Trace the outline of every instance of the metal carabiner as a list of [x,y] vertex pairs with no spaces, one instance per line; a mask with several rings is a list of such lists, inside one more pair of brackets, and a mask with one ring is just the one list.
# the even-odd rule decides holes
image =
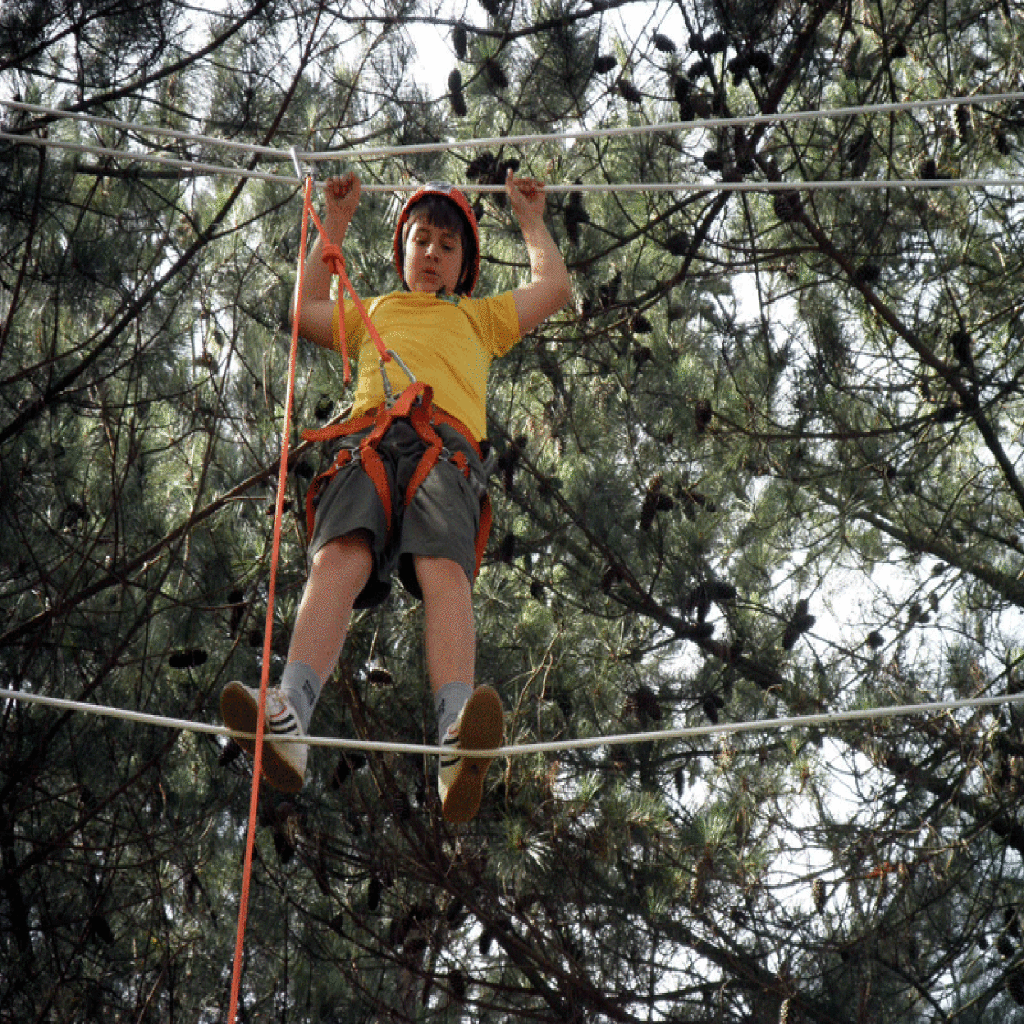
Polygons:
[[[379,363],[387,407],[393,406],[395,401],[390,382],[385,367],[385,357],[381,357]],[[399,355],[393,350],[386,349],[386,356],[394,359],[405,373],[409,379],[410,384],[416,383],[416,379]]]
[[315,181],[315,174],[311,166],[303,167],[298,152],[293,145],[290,149],[290,155],[300,183],[308,179]]

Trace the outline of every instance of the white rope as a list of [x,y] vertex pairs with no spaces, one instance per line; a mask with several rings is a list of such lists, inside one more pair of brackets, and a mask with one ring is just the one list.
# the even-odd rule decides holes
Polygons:
[[[1016,188],[1024,186],[1024,177],[976,178],[851,179],[780,181],[747,181],[729,182],[709,179],[702,182],[659,182],[546,184],[547,193],[642,193],[726,191],[731,192],[767,192],[922,189],[951,189]],[[100,156],[109,156],[132,162],[148,162],[194,173],[207,173],[255,179],[293,186],[302,186],[304,179],[249,169],[187,161],[159,154],[143,154],[77,143],[23,136],[0,131],[0,139],[28,145],[69,150]],[[422,184],[414,183],[363,183],[362,192],[396,193],[416,191]],[[482,184],[466,183],[459,186],[465,192],[504,193],[504,184]],[[95,168],[95,173],[102,174],[102,168]]]
[[[535,144],[544,142],[598,139],[662,132],[679,132],[829,119],[940,108],[1018,102],[1024,100],[1024,92],[1007,92],[855,105],[833,108],[707,118],[595,129],[575,129],[543,134],[506,135],[487,138],[457,139],[427,143],[321,151],[297,151],[299,158],[310,163],[336,159],[367,160],[410,154],[428,154],[456,149]],[[191,133],[181,130],[31,104],[21,101],[0,99],[0,103],[19,111],[57,118],[69,118],[132,132],[223,147],[282,161],[292,160],[292,151]]]
[[[520,135],[340,151],[288,152],[165,128],[51,108],[0,98],[0,103],[15,110],[62,118],[70,118],[136,132],[228,148],[273,159],[312,162],[334,159],[363,160],[414,153],[431,153],[450,149],[601,138],[667,131],[684,131],[857,116],[951,106],[1024,101],[1022,92],[850,106],[838,108],[671,122],[600,129],[582,129],[539,135]],[[557,751],[824,725],[1024,701],[1024,694],[874,708],[823,714],[510,746],[487,752],[496,756]],[[870,179],[785,182],[742,182],[586,184],[548,185],[548,192],[779,191],[813,191],[856,189],[1015,187],[1024,184],[1024,178]],[[0,139],[17,144],[60,149],[123,160],[149,162],[195,173],[225,174],[301,186],[303,179],[247,169],[178,159],[161,154],[140,153],[0,131]],[[226,736],[240,735],[223,727],[0,688],[2,698],[187,731]],[[440,754],[440,746],[355,740],[333,737],[306,737],[301,741],[313,746],[398,753]],[[416,190],[417,184],[365,184],[364,191],[395,192]],[[504,185],[469,185],[465,189],[482,192],[501,192]]]
[[[603,138],[659,132],[700,130],[847,117],[926,109],[1024,100],[1024,92],[1015,92],[850,106],[823,110],[807,110],[624,126],[600,129],[577,129],[554,133],[493,137],[382,147],[319,151],[288,151],[185,132],[173,129],[1,99],[0,103],[19,111],[58,118],[70,118],[138,133],[213,146],[219,146],[275,160],[299,160],[311,164],[328,160],[364,161],[408,154],[426,154],[462,148],[535,144],[545,142]],[[783,183],[713,182],[702,184],[678,182],[548,186],[548,191],[667,191],[716,189],[722,191],[775,191],[788,188],[851,189],[930,187],[1015,187],[1021,185],[1021,178],[984,179],[953,178]],[[217,173],[298,186],[303,182],[299,177],[179,159],[161,154],[145,154],[0,131],[0,138],[13,143],[58,148],[133,161],[147,161],[197,173]],[[420,186],[413,184],[366,184],[364,191],[412,191]],[[479,192],[502,191],[503,185],[468,186]]]
[[90,114],[84,112],[65,110],[0,98],[0,103],[19,111],[57,119],[71,119],[130,132],[232,149],[243,153],[265,156],[272,159],[290,159],[285,152],[277,148],[202,135],[158,125],[146,124]]
[[351,159],[373,159],[404,154],[428,153],[455,148],[524,145],[545,141],[565,141],[598,139],[672,131],[677,132],[849,117],[882,113],[928,109],[936,107],[982,104],[986,102],[1012,102],[1024,100],[1024,93],[1002,93],[971,97],[958,97],[861,105],[849,107],[708,118],[599,129],[575,129],[539,135],[500,136],[473,140],[454,140],[441,144],[412,144],[404,146],[364,148],[351,151],[321,151],[302,154],[308,160],[338,159],[342,154]]
[[[500,757],[672,740],[702,738],[762,731],[777,731],[923,714],[932,714],[960,709],[975,709],[1024,702],[1024,693],[1009,695],[960,699],[915,704],[886,706],[801,716],[755,720],[625,734],[596,736],[565,740],[504,746],[491,751],[479,751],[482,755]],[[116,718],[144,724],[229,737],[255,738],[248,734],[233,732],[225,727],[142,713],[114,707],[74,701],[21,691],[0,689],[0,698],[33,703],[65,710]],[[440,755],[445,748],[431,745],[310,736],[300,739],[275,737],[274,742],[302,742],[311,746],[390,753]]]
[[[301,186],[304,182],[294,176],[284,176],[258,170],[187,160],[161,154],[136,152],[75,142],[0,132],[0,139],[24,145],[82,153],[87,155],[112,157],[130,163],[146,162],[193,173],[203,173],[248,178]],[[97,174],[103,174],[103,168],[93,168]]]

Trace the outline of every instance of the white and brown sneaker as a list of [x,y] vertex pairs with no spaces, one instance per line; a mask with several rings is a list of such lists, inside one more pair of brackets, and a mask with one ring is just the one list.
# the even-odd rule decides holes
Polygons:
[[467,822],[475,816],[480,806],[485,775],[493,757],[472,757],[468,752],[476,750],[492,750],[501,746],[503,735],[503,713],[500,697],[491,686],[483,685],[474,690],[464,706],[456,722],[449,727],[442,741],[445,751],[441,755],[438,779],[438,788],[444,820],[454,824]]
[[[298,742],[274,742],[277,737],[304,737],[306,733],[290,701],[277,687],[268,689],[266,696],[264,741],[261,761],[263,778],[275,789],[288,793],[297,793],[303,788],[308,746]],[[259,702],[259,689],[250,687],[238,682],[229,682],[221,693],[220,708],[223,721],[230,730],[241,733],[253,734],[257,732]],[[235,739],[241,747],[252,755],[255,750],[255,740],[239,736]]]

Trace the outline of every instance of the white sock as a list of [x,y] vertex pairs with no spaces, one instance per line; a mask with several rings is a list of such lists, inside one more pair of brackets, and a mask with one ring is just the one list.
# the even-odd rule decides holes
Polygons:
[[449,727],[454,724],[473,691],[471,686],[462,682],[452,681],[443,685],[435,695],[435,709],[437,713],[439,744],[441,743]]
[[279,685],[281,690],[290,700],[302,724],[304,731],[308,733],[313,712],[323,686],[323,681],[309,665],[301,662],[288,662],[285,667]]

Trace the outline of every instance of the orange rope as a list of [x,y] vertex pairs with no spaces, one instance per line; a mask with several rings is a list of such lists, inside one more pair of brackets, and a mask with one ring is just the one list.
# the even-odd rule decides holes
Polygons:
[[328,241],[325,231],[311,204],[312,178],[307,176],[305,184],[296,291],[296,307],[294,311],[281,449],[278,487],[275,508],[267,613],[266,617],[251,796],[231,988],[227,1024],[235,1024],[239,997],[245,931],[247,918],[265,727],[265,707],[270,668],[276,576],[279,558],[284,500],[287,483],[289,448],[289,431],[292,415],[296,373],[299,323],[309,220],[313,221],[322,241],[322,259],[339,278],[338,301],[339,327],[346,385],[351,379],[344,323],[343,293],[347,290],[379,352],[382,362],[389,362],[392,357],[345,271],[344,259],[338,246]]
[[[278,486],[275,510],[267,611],[266,618],[252,785],[233,969],[227,1024],[235,1024],[239,994],[245,930],[247,917],[259,793],[265,725],[265,706],[270,670],[276,575],[279,557],[284,501],[287,482],[290,428],[296,373],[299,317],[294,315],[288,371],[288,378],[282,435]],[[312,178],[306,180],[298,270],[297,295],[301,296],[308,216],[311,211]]]
[[328,240],[322,224],[311,206],[308,211],[320,235],[322,243],[322,259],[339,278],[337,301],[340,337],[344,370],[344,383],[349,385],[351,378],[344,318],[343,298],[345,290],[349,293],[370,335],[376,346],[381,359],[385,362],[391,361],[391,356],[370,317],[361,299],[355,290],[346,272],[344,258],[339,247]]

